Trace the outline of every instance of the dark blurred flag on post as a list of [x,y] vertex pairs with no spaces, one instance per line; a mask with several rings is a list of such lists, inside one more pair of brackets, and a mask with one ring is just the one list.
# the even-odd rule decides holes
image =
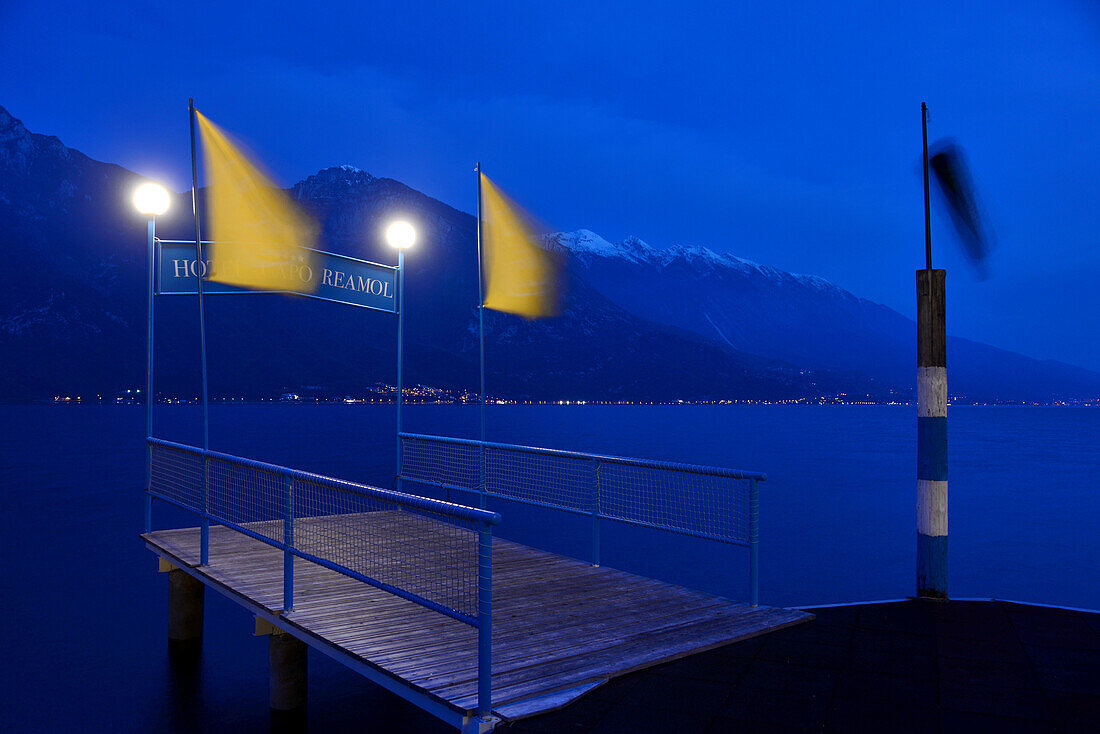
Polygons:
[[208,185],[206,198],[210,237],[212,266],[208,279],[256,290],[290,292],[313,292],[318,279],[302,276],[312,268],[313,252],[317,237],[317,225],[294,202],[251,162],[222,129],[195,109],[202,140],[203,158]]
[[968,256],[985,276],[985,260],[992,248],[992,238],[988,227],[983,221],[975,187],[963,149],[951,140],[937,142],[929,159],[929,163],[944,199],[953,224]]
[[558,262],[554,255],[541,247],[531,225],[531,217],[484,174],[479,174],[481,201],[481,241],[486,288],[483,304],[486,308],[516,314],[529,319],[558,315],[561,307],[558,277]]

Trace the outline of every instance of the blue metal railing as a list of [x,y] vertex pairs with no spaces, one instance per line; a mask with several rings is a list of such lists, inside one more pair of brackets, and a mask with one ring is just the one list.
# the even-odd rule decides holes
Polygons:
[[[294,558],[300,558],[371,585],[478,629],[478,714],[485,718],[491,713],[492,527],[501,521],[498,513],[365,485],[149,437],[150,465],[148,495],[201,517],[200,563],[209,564],[209,523],[216,523],[283,551],[283,611],[294,610]],[[387,509],[407,512],[389,527],[431,522],[436,540],[428,552],[456,556],[440,566],[450,569],[463,567],[454,560],[476,560],[476,578],[471,577],[470,590],[452,576],[433,586],[429,569],[416,568],[412,557],[401,563],[401,545],[384,546],[378,534],[347,532],[356,527],[340,520],[339,516]],[[476,531],[476,546],[469,544],[469,531]],[[417,558],[426,551],[418,547]],[[338,525],[337,532],[325,530]]]
[[759,482],[766,480],[766,474],[707,466],[613,456],[411,433],[400,433],[402,480],[443,489],[479,495],[481,507],[487,496],[592,517],[591,562],[598,566],[601,556],[600,521],[607,520],[741,546],[749,550],[750,599],[754,606],[758,604]]

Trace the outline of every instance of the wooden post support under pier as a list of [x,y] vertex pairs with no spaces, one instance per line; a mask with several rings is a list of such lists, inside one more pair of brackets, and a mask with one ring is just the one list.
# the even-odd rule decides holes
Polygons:
[[182,651],[198,651],[201,647],[203,631],[204,601],[205,586],[203,582],[193,577],[181,569],[174,568],[167,569],[169,584],[169,625],[168,638],[170,648]]
[[256,635],[267,634],[269,640],[270,694],[269,703],[274,724],[289,724],[304,718],[307,702],[308,680],[308,647],[304,642],[263,620],[257,618]]

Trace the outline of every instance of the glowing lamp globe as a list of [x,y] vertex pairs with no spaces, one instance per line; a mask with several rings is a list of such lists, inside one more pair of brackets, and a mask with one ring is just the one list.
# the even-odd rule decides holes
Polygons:
[[169,208],[170,199],[168,191],[163,187],[154,183],[144,183],[137,187],[133,195],[133,202],[136,209],[141,213],[148,216],[158,216],[164,214]]
[[412,225],[405,221],[396,221],[389,225],[386,231],[386,240],[390,246],[399,249],[406,249],[412,247],[415,241],[416,233]]

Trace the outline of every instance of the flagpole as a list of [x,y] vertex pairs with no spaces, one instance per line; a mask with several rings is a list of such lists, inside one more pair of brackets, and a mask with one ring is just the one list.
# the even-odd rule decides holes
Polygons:
[[[209,451],[209,424],[207,367],[203,280],[206,268],[203,256],[199,208],[197,198],[197,166],[195,124],[195,112],[193,98],[189,98],[189,105],[193,208],[195,227],[196,255],[196,273],[199,315],[201,370],[201,390],[203,425],[203,449]],[[208,565],[209,530],[208,509],[208,486],[207,473],[204,469],[204,484],[203,488],[204,502],[200,546],[200,564]]]
[[195,110],[192,97],[189,101],[192,180],[193,186],[192,191],[197,260],[196,265],[200,336],[202,405],[203,421],[203,449],[209,451],[208,389],[203,282],[206,268],[203,256],[199,208],[197,200],[197,165],[195,123]]
[[932,259],[930,225],[929,169],[929,164],[927,134],[927,127],[928,111],[926,103],[922,101],[921,107],[922,115],[923,159],[925,230],[926,270],[932,270]]
[[482,179],[481,165],[479,161],[475,168],[477,176],[477,249],[478,283],[479,348],[480,368],[480,436],[481,447],[480,456],[480,507],[485,508],[486,475],[485,468],[486,413],[485,408],[486,394],[484,324],[484,296],[482,254]]

